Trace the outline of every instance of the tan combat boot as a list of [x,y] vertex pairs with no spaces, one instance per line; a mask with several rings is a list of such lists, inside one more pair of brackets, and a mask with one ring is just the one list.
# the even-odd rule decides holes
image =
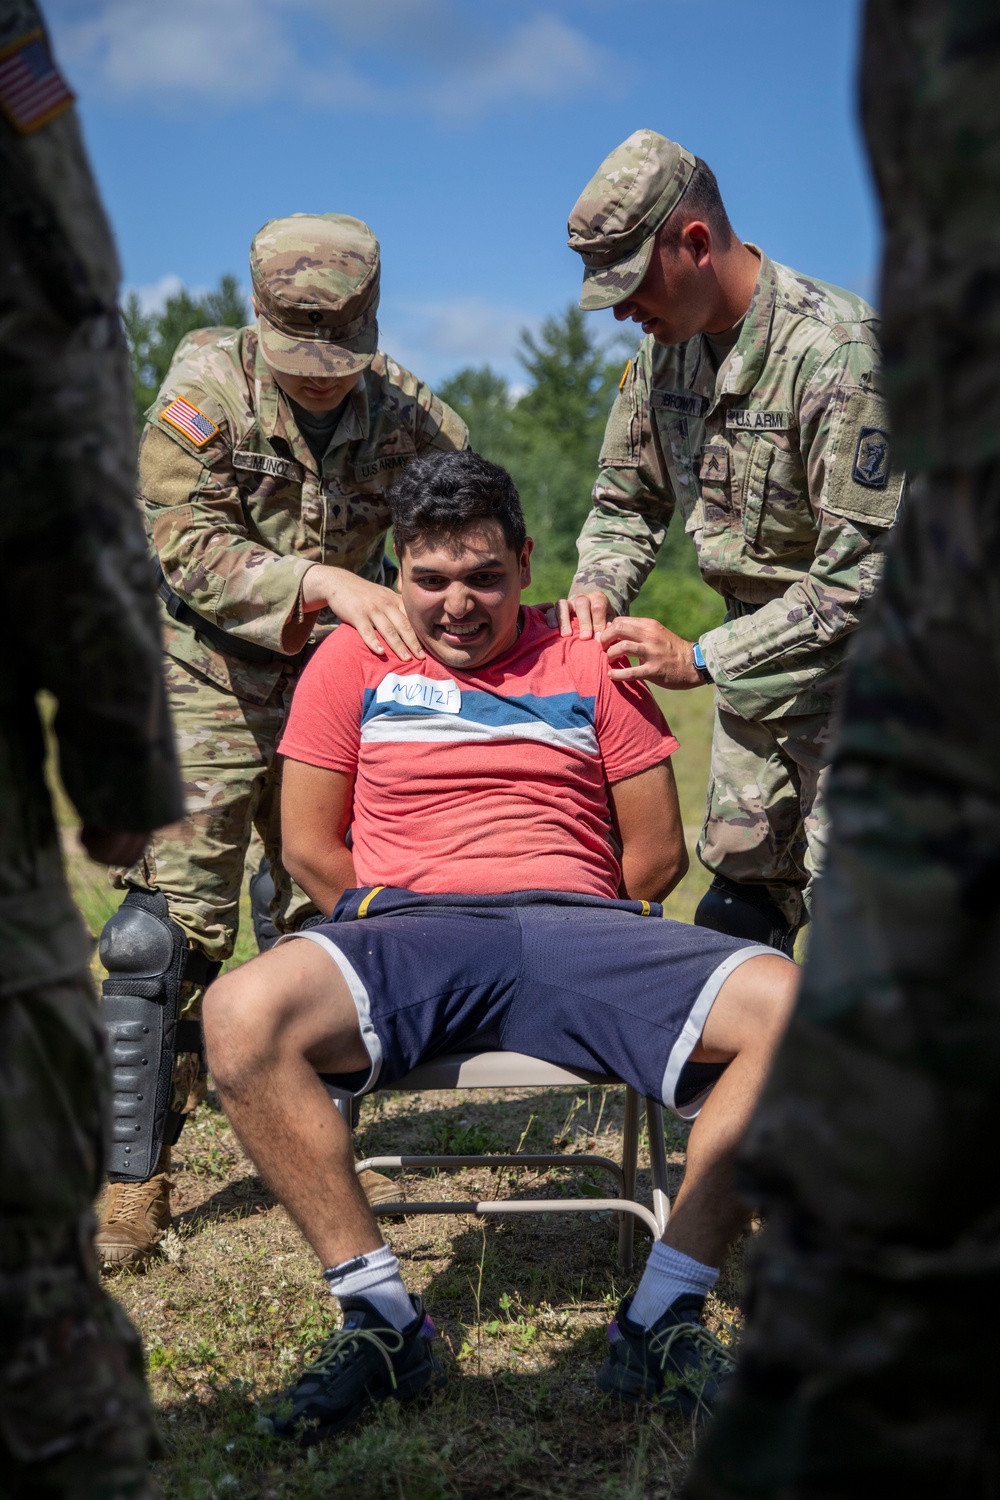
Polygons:
[[366,1170],[358,1174],[358,1180],[370,1206],[374,1208],[384,1203],[405,1200],[405,1194],[401,1185],[381,1173],[370,1170]]
[[97,1255],[105,1268],[138,1268],[156,1254],[156,1246],[170,1222],[170,1193],[174,1184],[169,1175],[171,1148],[163,1146],[157,1165],[157,1172],[146,1182],[113,1182],[108,1184],[106,1193],[99,1206],[99,1225],[95,1240]]

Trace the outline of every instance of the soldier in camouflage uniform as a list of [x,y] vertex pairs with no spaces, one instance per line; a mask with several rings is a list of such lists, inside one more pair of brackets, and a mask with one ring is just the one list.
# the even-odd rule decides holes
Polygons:
[[[297,215],[269,222],[252,241],[251,278],[258,323],[247,328],[203,330],[184,339],[147,419],[140,446],[139,492],[160,573],[168,691],[187,797],[184,822],[153,840],[140,863],[116,877],[131,892],[159,891],[188,948],[180,994],[181,1019],[196,1019],[206,982],[234,949],[245,860],[252,830],[260,832],[276,889],[270,912],[280,930],[291,930],[316,912],[281,867],[277,746],[300,670],[314,646],[342,619],[356,626],[373,650],[419,651],[397,595],[386,584],[387,489],[418,454],[467,446],[466,426],[430,389],[377,348],[379,246],[367,225],[346,215]],[[163,1149],[140,1169],[134,1164],[145,1137],[128,1110],[126,1086],[119,1090],[111,1186],[104,1202],[98,1244],[107,1264],[136,1264],[148,1257],[170,1217],[169,1143],[200,1095],[198,1055],[184,1049],[182,1028]],[[135,964],[131,953],[121,957],[114,917],[101,948],[112,977],[104,991],[121,993],[121,965]],[[373,1198],[399,1195],[389,1181],[366,1174]]]
[[114,245],[88,167],[70,93],[54,62],[33,0],[0,0],[0,177],[0,262],[0,541],[6,566],[0,608],[4,663],[0,679],[0,1491],[12,1500],[114,1500],[153,1495],[145,1474],[154,1436],[139,1338],[100,1284],[93,1249],[93,1200],[103,1169],[108,1066],[88,971],[91,944],[66,887],[58,832],[44,775],[45,744],[35,698],[40,689],[54,694],[62,779],[84,822],[83,845],[99,861],[135,857],[151,829],[178,817],[182,803],[162,681],[159,631],[142,527],[133,502],[134,450],[128,361],[116,306],[118,270]]
[[616,318],[640,321],[647,336],[628,365],[608,421],[592,508],[579,539],[580,566],[562,611],[564,630],[574,609],[585,631],[627,611],[652,567],[676,507],[696,547],[702,576],[727,601],[726,621],[692,644],[653,621],[616,619],[602,636],[618,677],[640,676],[674,690],[713,682],[717,709],[707,814],[697,852],[716,878],[696,921],[791,949],[826,838],[822,790],[830,752],[830,726],[848,643],[881,572],[885,540],[900,498],[901,476],[891,469],[876,317],[861,298],[783,267],[732,233],[713,175],[703,162],[651,130],[637,131],[605,160],[571,212],[569,244],[584,259],[583,309],[613,307]]
[[830,781],[831,840],[798,1010],[744,1147],[746,1187],[768,1213],[746,1299],[748,1324],[731,1395],[695,1464],[690,1500],[804,1500],[945,1497],[982,1500],[1000,1495],[1000,1429],[997,1422],[996,1309],[1000,1291],[1000,1224],[994,1155],[1000,1115],[1000,887],[1000,159],[1000,28],[996,6],[972,0],[869,0],[862,75],[864,119],[886,222],[883,280],[887,385],[896,439],[916,480],[875,602],[858,634],[845,685],[843,726]]

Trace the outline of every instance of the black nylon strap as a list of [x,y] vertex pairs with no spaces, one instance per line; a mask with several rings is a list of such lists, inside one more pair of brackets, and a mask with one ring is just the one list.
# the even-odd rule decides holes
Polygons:
[[196,1053],[201,1055],[203,1051],[203,1041],[200,1022],[196,1020],[181,1020],[176,1023],[175,1036],[175,1048],[177,1053]]
[[182,978],[186,981],[207,986],[217,978],[221,968],[221,962],[210,960],[200,949],[192,948],[188,950]]

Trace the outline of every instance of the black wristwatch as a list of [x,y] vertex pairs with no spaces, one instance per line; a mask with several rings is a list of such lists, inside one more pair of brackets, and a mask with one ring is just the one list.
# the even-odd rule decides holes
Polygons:
[[711,684],[713,680],[707,665],[699,642],[695,641],[692,645],[692,659],[695,669],[705,684]]

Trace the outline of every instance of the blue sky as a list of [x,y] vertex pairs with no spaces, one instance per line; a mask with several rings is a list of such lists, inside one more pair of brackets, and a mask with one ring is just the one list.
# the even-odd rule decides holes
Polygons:
[[[605,154],[636,128],[649,126],[677,139],[714,166],[736,231],[800,270],[871,295],[878,247],[874,208],[855,117],[855,67],[860,0],[646,0],[642,6],[604,0],[204,0],[49,0],[45,7],[59,60],[78,93],[87,139],[121,249],[126,283],[153,299],[171,285],[210,286],[229,270],[246,282],[249,241],[266,218],[297,211],[344,211],[367,220],[383,249],[382,346],[426,378],[437,381],[465,364],[489,363],[517,380],[516,335],[577,298],[580,264],[564,243],[567,212]],[[610,338],[611,316],[592,314]]]

